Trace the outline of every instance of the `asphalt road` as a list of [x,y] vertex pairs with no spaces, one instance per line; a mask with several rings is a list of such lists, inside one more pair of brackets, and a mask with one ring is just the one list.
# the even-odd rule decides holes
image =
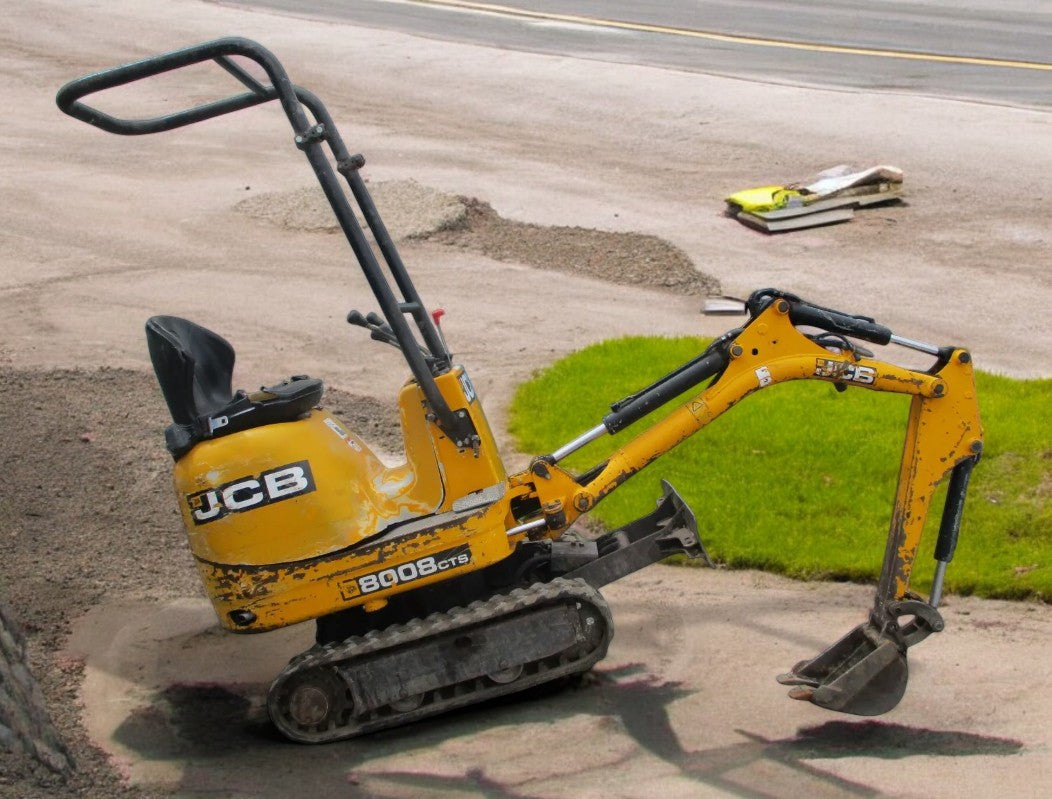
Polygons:
[[441,39],[518,50],[672,68],[779,83],[902,92],[1044,108],[1052,106],[1052,3],[985,0],[910,0],[876,3],[865,0],[784,0],[700,0],[696,2],[631,2],[627,0],[510,0],[501,4],[460,0],[240,0],[235,5],[347,22]]

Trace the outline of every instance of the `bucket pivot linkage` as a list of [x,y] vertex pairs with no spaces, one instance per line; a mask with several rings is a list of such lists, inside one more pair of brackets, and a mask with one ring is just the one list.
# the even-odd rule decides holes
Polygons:
[[[945,625],[937,609],[923,600],[909,599],[889,603],[880,611],[874,611],[869,621],[856,627],[830,647],[813,659],[798,662],[789,673],[778,676],[779,683],[794,686],[789,693],[790,698],[810,701],[823,708],[863,716],[880,715],[893,709],[903,696],[908,682],[907,650],[934,632],[941,632]],[[913,618],[903,624],[899,620],[909,616]]]
[[[915,548],[902,547],[899,531],[893,526],[875,605],[867,622],[859,625],[813,659],[798,662],[789,673],[777,677],[780,684],[794,686],[789,693],[790,698],[809,701],[823,708],[863,716],[881,715],[895,708],[904,694],[908,681],[907,650],[934,633],[943,631],[945,624],[938,610],[945,571],[956,546],[964,499],[971,470],[978,459],[978,453],[958,463],[952,472],[935,553],[937,564],[931,595],[928,601],[904,590],[902,575],[909,575]],[[897,599],[894,588],[897,584],[900,588]]]

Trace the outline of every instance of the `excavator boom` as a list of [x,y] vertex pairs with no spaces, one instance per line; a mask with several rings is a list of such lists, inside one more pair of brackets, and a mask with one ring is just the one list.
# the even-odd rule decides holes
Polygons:
[[[779,681],[795,686],[790,695],[830,709],[861,715],[876,715],[892,709],[902,697],[908,677],[906,650],[945,626],[937,610],[946,568],[955,551],[969,477],[982,452],[982,436],[971,356],[966,350],[932,345],[901,338],[873,320],[815,306],[782,291],[756,291],[747,304],[753,316],[746,325],[716,340],[702,355],[643,390],[615,404],[601,425],[550,456],[535,460],[532,476],[544,507],[569,508],[568,521],[589,510],[630,477],[755,392],[790,380],[817,379],[843,389],[854,387],[912,396],[882,571],[870,619],[814,659],[799,663]],[[670,398],[712,377],[709,386],[612,454],[579,485],[558,474],[557,461],[605,433],[618,431]],[[937,563],[932,592],[927,602],[909,592],[910,578],[936,487],[950,476],[934,555]],[[876,359],[847,336],[882,344],[897,343],[935,356],[935,364],[924,373]],[[572,487],[572,494],[559,499],[544,492],[545,481]],[[799,328],[814,328],[820,332],[807,334]]]

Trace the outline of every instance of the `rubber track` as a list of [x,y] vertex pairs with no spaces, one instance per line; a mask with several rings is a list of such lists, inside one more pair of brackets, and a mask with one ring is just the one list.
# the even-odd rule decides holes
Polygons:
[[[609,608],[599,592],[582,580],[558,578],[548,583],[541,583],[439,613],[342,641],[316,646],[293,658],[272,684],[268,693],[268,708],[272,721],[287,738],[301,743],[320,743],[340,740],[404,724],[468,705],[517,692],[561,677],[586,671],[604,657],[613,634],[613,624]],[[522,676],[509,684],[497,684],[483,678],[474,678],[426,692],[421,706],[404,712],[387,705],[352,718],[343,726],[329,725],[327,729],[304,728],[297,724],[282,706],[282,687],[291,679],[315,669],[334,671],[337,666],[353,669],[353,661],[364,656],[406,646],[487,622],[504,620],[525,610],[566,603],[581,603],[592,607],[605,625],[601,640],[591,650],[575,660],[548,667],[545,658],[525,664]]]

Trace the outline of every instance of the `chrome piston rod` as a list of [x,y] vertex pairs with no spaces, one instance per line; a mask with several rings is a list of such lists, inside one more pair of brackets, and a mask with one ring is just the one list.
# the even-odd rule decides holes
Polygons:
[[556,463],[581,448],[592,442],[608,432],[605,424],[600,424],[590,430],[574,439],[555,451],[551,455],[552,463]]
[[890,336],[890,342],[905,347],[933,355],[939,355],[941,349],[934,345],[894,335]]

